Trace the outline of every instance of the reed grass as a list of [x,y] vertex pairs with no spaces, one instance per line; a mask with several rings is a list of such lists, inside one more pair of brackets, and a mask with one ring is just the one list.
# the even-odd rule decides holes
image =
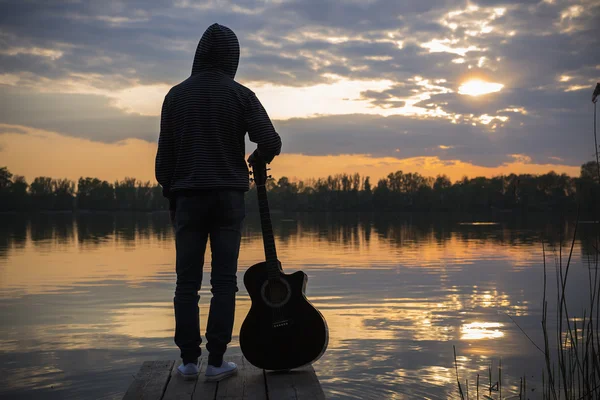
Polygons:
[[[559,245],[559,255],[556,271],[557,293],[557,309],[556,348],[551,352],[548,324],[548,305],[546,293],[547,278],[545,246],[542,242],[544,265],[544,283],[542,321],[544,341],[545,368],[544,373],[544,399],[560,400],[600,399],[600,279],[599,269],[600,249],[600,224],[595,224],[596,230],[592,245],[594,252],[588,255],[588,287],[589,297],[585,308],[579,311],[579,317],[572,314],[568,306],[566,291],[576,237],[580,219],[579,207],[573,235],[571,239],[568,257],[565,264],[563,263],[562,248],[562,240]],[[598,181],[600,183],[600,159],[598,155],[596,123],[596,106],[594,102],[594,134]],[[598,201],[593,209],[594,221],[598,221]]]
[[[554,332],[550,332],[548,320],[546,245],[542,240],[543,272],[542,327],[544,344],[542,350],[509,314],[509,317],[537,349],[544,354],[545,364],[542,369],[542,399],[567,400],[600,399],[600,275],[599,271],[600,249],[600,223],[595,223],[596,231],[591,246],[594,250],[587,258],[588,274],[588,298],[585,308],[576,313],[569,309],[566,292],[580,218],[580,205],[579,203],[573,236],[570,240],[567,259],[563,260],[563,241],[561,236],[559,243],[559,255],[555,265],[556,291],[556,327]],[[498,381],[492,384],[492,364],[488,370],[489,377],[488,394],[483,394],[483,399],[502,400],[502,368],[500,359],[498,370]],[[525,374],[520,380],[518,394],[512,394],[504,399],[528,399],[527,382]],[[600,160],[596,128],[596,104],[594,104],[594,135],[598,180],[600,184]],[[454,347],[454,361],[460,397],[464,399],[458,373],[458,366],[456,358],[456,351]],[[591,197],[595,203],[593,221],[598,221],[600,202]],[[476,386],[477,400],[479,400],[479,375],[477,375]],[[497,398],[492,397],[497,391]]]

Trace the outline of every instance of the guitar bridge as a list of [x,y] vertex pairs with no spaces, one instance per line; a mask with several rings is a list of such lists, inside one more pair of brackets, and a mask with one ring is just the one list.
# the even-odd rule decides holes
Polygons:
[[290,321],[292,320],[281,320],[283,321],[278,321],[273,323],[273,327],[274,329],[286,327],[290,326],[292,322]]

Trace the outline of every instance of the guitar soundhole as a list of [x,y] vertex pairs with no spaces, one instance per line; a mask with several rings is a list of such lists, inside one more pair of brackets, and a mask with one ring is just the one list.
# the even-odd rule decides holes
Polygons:
[[281,307],[288,302],[291,294],[291,289],[287,281],[279,279],[279,280],[270,281],[266,280],[261,289],[263,299],[266,304],[271,307]]

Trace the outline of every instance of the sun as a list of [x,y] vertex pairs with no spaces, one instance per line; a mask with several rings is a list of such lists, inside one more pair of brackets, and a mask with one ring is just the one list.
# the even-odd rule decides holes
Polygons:
[[463,95],[478,96],[490,93],[498,92],[505,86],[500,83],[487,82],[479,79],[474,79],[466,82],[462,84],[459,88],[458,93]]

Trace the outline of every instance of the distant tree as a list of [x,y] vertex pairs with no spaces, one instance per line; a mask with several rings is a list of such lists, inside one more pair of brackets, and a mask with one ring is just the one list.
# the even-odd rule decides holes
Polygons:
[[9,187],[12,183],[11,179],[13,175],[8,171],[7,167],[4,167],[0,168],[0,192],[8,191]]
[[102,181],[97,178],[80,178],[78,182],[77,197],[77,209],[102,210],[115,210],[115,195],[114,186],[106,181]]
[[25,176],[15,175],[10,186],[10,192],[18,198],[25,199],[29,185],[26,181]]
[[377,184],[376,188],[373,192],[373,205],[375,210],[380,211],[388,211],[393,210],[393,205],[390,200],[390,193],[391,191],[388,185],[388,180],[384,179],[380,179]]
[[114,185],[114,189],[116,204],[117,208],[123,210],[130,210],[136,207],[137,192],[136,183],[136,178],[127,177],[121,181],[116,181]]
[[4,209],[8,210],[9,209],[13,209],[14,205],[13,204],[13,200],[10,191],[11,190],[12,178],[13,175],[8,171],[7,167],[0,167],[0,206]]
[[162,194],[162,189],[160,185],[154,185],[151,190],[152,191],[151,210],[163,210],[168,209],[169,205],[168,201]]
[[365,192],[370,194],[371,192],[371,190],[370,177],[367,176],[364,181],[363,187]]
[[35,209],[42,210],[49,210],[54,209],[55,203],[55,197],[53,189],[53,181],[51,177],[36,177],[29,187],[29,191],[31,196],[32,205]]
[[585,163],[581,166],[578,191],[579,203],[582,204],[584,209],[589,212],[600,212],[600,179],[598,171],[598,165],[595,160]]
[[147,182],[138,182],[136,189],[136,198],[135,209],[141,211],[146,211],[151,209],[152,203],[152,195],[153,193],[151,184],[148,180]]
[[581,167],[580,174],[580,178],[583,180],[593,181],[594,182],[599,183],[598,168],[596,161],[591,161],[584,163]]
[[354,192],[358,192],[361,188],[361,181],[360,174],[356,173],[352,175],[352,191]]
[[435,179],[435,180],[433,184],[433,189],[437,192],[441,192],[441,191],[449,189],[452,185],[452,184],[449,178],[445,175],[438,175]]
[[7,167],[2,167],[0,170],[0,211],[7,210],[24,210],[28,208],[29,198],[27,191],[28,189],[28,185],[23,176],[14,175],[9,171]]
[[367,176],[362,179],[362,190],[359,189],[358,196],[358,202],[357,209],[367,211],[372,209],[372,189],[369,176]]
[[[7,208],[17,210],[27,210],[30,206],[30,199],[28,195],[28,191],[29,185],[26,181],[25,177],[17,175],[13,177],[9,192],[10,199],[9,204]],[[0,206],[1,208],[1,201]]]
[[72,180],[65,179],[52,180],[52,187],[55,197],[55,209],[62,210],[71,210],[74,208],[75,190],[75,184]]

